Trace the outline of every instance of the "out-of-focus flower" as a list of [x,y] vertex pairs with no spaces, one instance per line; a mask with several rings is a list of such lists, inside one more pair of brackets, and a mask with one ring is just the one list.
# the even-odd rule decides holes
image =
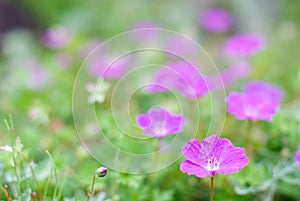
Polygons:
[[147,89],[150,93],[166,92],[169,90],[175,90],[179,91],[182,95],[192,100],[194,100],[210,92],[215,90],[222,89],[223,86],[228,87],[240,79],[245,78],[249,76],[251,72],[251,67],[246,63],[238,63],[220,72],[220,74],[207,76],[202,76],[200,72],[195,68],[191,65],[185,62],[178,62],[176,63],[172,63],[165,65],[169,67],[164,67],[158,70],[155,75],[151,85]]
[[238,80],[246,78],[250,76],[252,70],[251,66],[247,63],[243,62],[239,62],[227,68],[221,72],[221,78],[225,87],[228,87],[235,83]]
[[151,85],[147,89],[148,91],[153,93],[160,92],[165,92],[169,90],[177,90],[184,96],[193,100],[208,92],[208,89],[206,85],[206,82],[196,68],[189,64],[185,62],[176,62],[165,65],[167,66],[159,69],[155,75]]
[[265,45],[265,39],[260,35],[253,34],[247,33],[243,33],[245,34],[239,34],[231,36],[225,43],[223,47],[223,51],[226,56],[238,57],[242,57],[243,58],[252,56],[256,53],[264,49]]
[[102,103],[105,99],[106,93],[109,88],[109,85],[106,81],[105,83],[102,79],[101,84],[98,84],[98,85],[94,83],[88,83],[86,87],[87,91],[91,94],[90,95],[88,99],[88,102],[91,104],[98,102],[98,103]]
[[188,159],[181,163],[180,168],[181,171],[190,175],[194,175],[198,177],[203,178],[208,176],[213,177],[217,173],[222,175],[235,173],[243,169],[247,165],[249,161],[245,153],[244,149],[239,147],[235,147],[229,140],[225,138],[221,138],[217,135],[213,135],[204,139],[201,146],[198,139],[193,139],[189,141],[186,145],[182,147],[182,154]]
[[281,101],[283,97],[283,91],[279,88],[270,84],[264,82],[258,81],[255,82],[251,82],[245,85],[243,89],[244,89],[245,92],[253,93],[251,92],[258,93],[266,93],[275,100]]
[[35,104],[31,106],[29,111],[28,114],[29,119],[35,123],[39,125],[44,125],[44,126],[49,124],[50,120],[49,119],[48,112],[49,114],[48,108],[39,104],[40,103],[35,103]]
[[280,105],[281,97],[280,89],[274,86],[268,85],[262,82],[259,83],[250,83],[245,86],[245,91],[242,93],[238,93],[234,92],[230,93],[226,100],[228,107],[228,112],[233,115],[239,120],[244,120],[248,119],[253,121],[264,120],[270,122],[272,121],[272,119]]
[[141,21],[134,24],[131,29],[136,31],[133,32],[133,37],[135,37],[135,39],[142,40],[150,40],[154,39],[157,35],[157,30],[155,29],[159,28],[159,25],[154,22],[150,21]]
[[295,155],[295,158],[294,159],[298,166],[297,167],[300,172],[300,151],[297,151]]
[[176,54],[182,57],[183,57],[186,55],[192,55],[197,53],[197,45],[195,44],[190,40],[189,39],[182,36],[178,37],[173,37],[167,40],[165,50],[167,51],[166,53],[172,54]]
[[50,78],[50,76],[49,74],[43,65],[37,60],[33,58],[32,59],[26,60],[23,65],[25,64],[25,66],[28,70],[28,79],[26,79],[27,84],[28,88],[32,89],[33,90],[38,90],[43,88],[46,87],[49,82]]
[[162,138],[170,135],[175,134],[182,132],[184,124],[185,124],[186,120],[182,115],[173,115],[167,110],[163,108],[157,108],[153,109],[150,109],[147,113],[138,115],[136,120],[139,127],[143,128],[143,135],[146,135],[151,136],[157,138]]
[[101,167],[99,168],[95,171],[95,175],[98,177],[102,177],[106,176],[106,175],[108,171],[109,170],[105,167]]
[[106,80],[116,80],[122,77],[127,71],[131,66],[132,61],[132,57],[129,57],[131,56],[119,58],[115,61],[111,61],[111,63],[108,58],[104,56],[92,60],[89,67],[89,73],[93,76],[98,78],[102,78]]
[[1,146],[0,149],[2,151],[8,152],[12,152],[13,150],[13,148],[12,147],[8,145],[3,145],[5,146]]
[[58,49],[62,48],[66,46],[71,42],[73,37],[70,31],[67,27],[62,26],[58,26],[49,29],[45,32],[42,38],[42,41],[45,46],[51,49]]
[[213,8],[206,10],[200,15],[199,19],[199,23],[202,28],[207,31],[213,33],[222,33],[227,32],[231,30],[233,26],[233,19],[230,13],[226,10],[222,8]]

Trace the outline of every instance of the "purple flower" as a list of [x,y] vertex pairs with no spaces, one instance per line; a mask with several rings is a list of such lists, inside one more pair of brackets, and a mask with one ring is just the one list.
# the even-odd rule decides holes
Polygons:
[[90,75],[91,75],[98,78],[100,77],[105,79],[106,80],[116,80],[120,78],[126,73],[130,66],[132,60],[128,56],[126,57],[119,58],[116,60],[109,61],[108,57],[105,57],[103,54],[101,57],[95,58],[91,60],[89,67],[89,71]]
[[250,73],[251,75],[251,70],[252,70],[250,65],[244,62],[239,62],[222,71],[221,74],[221,76],[224,86],[230,86],[238,80],[241,79],[249,77]]
[[133,36],[135,39],[142,40],[151,40],[155,38],[158,34],[158,30],[155,30],[159,28],[159,25],[154,22],[150,21],[141,21],[139,22],[138,22],[132,26],[132,30],[136,30],[133,32]]
[[173,115],[167,110],[163,108],[159,108],[161,109],[150,109],[147,113],[138,115],[136,120],[138,125],[143,129],[143,135],[146,135],[151,136],[157,138],[161,138],[174,134],[179,133],[183,131],[183,127],[186,121],[186,119],[181,115]]
[[177,54],[180,56],[190,55],[194,53],[194,54],[197,53],[197,45],[195,44],[187,38],[181,36],[181,37],[176,36],[178,37],[173,37],[167,40],[166,44],[166,48],[167,53],[173,54]]
[[206,80],[203,80],[201,75],[196,68],[189,64],[185,62],[176,62],[165,65],[167,66],[159,69],[155,75],[151,85],[147,90],[152,93],[161,92],[165,92],[169,90],[176,90],[180,92],[184,96],[192,100],[196,99],[202,95],[208,92],[208,89],[206,85]]
[[246,33],[244,34],[238,34],[231,37],[226,41],[223,47],[223,51],[226,56],[239,57],[249,57],[262,50],[265,46],[265,42],[264,38],[260,35],[250,34]]
[[257,93],[261,92],[262,93],[266,93],[275,100],[279,100],[278,101],[282,100],[283,96],[283,91],[277,87],[264,82],[258,81],[254,82],[251,82],[245,85],[243,89],[247,92],[253,92]]
[[279,89],[274,86],[269,85],[262,82],[251,83],[245,86],[245,91],[242,93],[238,93],[234,92],[230,93],[226,100],[228,107],[228,112],[233,115],[239,120],[243,120],[248,119],[254,121],[263,120],[271,122],[274,115],[280,105],[279,105],[282,96]]
[[231,30],[233,26],[233,21],[232,17],[230,13],[224,9],[220,8],[213,8],[205,11],[200,15],[199,23],[202,28],[209,32],[216,33],[222,33],[227,32]]
[[208,176],[213,177],[217,173],[222,175],[235,173],[243,169],[247,165],[249,161],[247,157],[243,148],[238,147],[234,147],[232,143],[227,139],[221,138],[217,135],[213,135],[204,139],[201,145],[197,139],[193,139],[189,141],[186,145],[182,147],[182,154],[188,159],[181,163],[180,168],[181,171],[190,175],[194,175],[198,177],[203,178]]
[[295,158],[294,159],[298,166],[297,167],[300,172],[300,151],[297,151],[295,155]]
[[51,49],[57,49],[62,48],[69,44],[71,41],[73,37],[69,30],[65,27],[61,26],[57,27],[55,27],[47,30],[43,36],[42,41],[45,46]]

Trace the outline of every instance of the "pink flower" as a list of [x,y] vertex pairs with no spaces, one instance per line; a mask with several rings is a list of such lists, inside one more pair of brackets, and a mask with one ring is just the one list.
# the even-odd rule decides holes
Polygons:
[[227,68],[221,72],[221,76],[224,86],[230,86],[240,79],[246,78],[250,76],[252,70],[250,65],[247,63],[243,62],[239,62]]
[[180,92],[184,96],[192,100],[196,99],[202,95],[208,92],[208,89],[206,85],[206,81],[204,81],[201,75],[196,68],[189,64],[185,62],[176,62],[165,65],[167,66],[159,69],[155,75],[151,85],[147,90],[152,93],[161,92],[165,92],[169,90],[176,90]]
[[223,51],[226,56],[239,57],[249,57],[262,50],[265,46],[265,42],[264,38],[260,35],[250,34],[246,33],[244,34],[238,34],[231,37],[226,41],[223,47]]
[[280,105],[279,104],[281,100],[281,96],[282,92],[280,94],[280,89],[262,82],[254,82],[256,83],[251,83],[245,86],[245,91],[242,93],[238,93],[234,92],[230,93],[226,100],[228,107],[228,112],[233,115],[239,120],[243,120],[248,119],[253,121],[264,120],[270,122],[272,121],[272,119]]
[[109,60],[108,56],[103,55],[101,56],[96,58],[92,58],[92,59],[89,65],[89,71],[90,75],[91,75],[98,78],[103,78],[106,80],[116,80],[120,78],[126,73],[130,66],[132,59],[127,56],[126,57],[118,58],[118,59],[114,61],[114,60],[109,61]]
[[59,49],[64,47],[70,43],[73,37],[71,33],[67,28],[62,26],[58,26],[47,30],[43,36],[42,41],[45,46],[51,49]]
[[204,139],[201,145],[197,139],[193,139],[189,141],[186,145],[182,147],[182,154],[188,159],[181,163],[180,168],[181,171],[190,175],[194,175],[198,177],[203,178],[208,176],[213,177],[217,173],[222,175],[235,173],[243,169],[247,165],[249,161],[247,157],[243,148],[238,147],[234,147],[232,143],[227,139],[221,138],[217,135],[213,135]]
[[231,30],[233,26],[233,21],[232,17],[230,13],[224,9],[220,8],[214,8],[204,11],[200,16],[200,18],[199,23],[202,28],[209,32],[216,33],[222,33],[227,32]]
[[300,172],[300,151],[297,151],[295,155],[295,158],[294,159],[298,166],[299,167],[297,167]]
[[151,85],[147,89],[150,93],[165,92],[169,90],[176,90],[180,92],[183,96],[188,98],[194,100],[214,90],[223,89],[223,86],[227,87],[233,84],[238,80],[243,78],[248,77],[251,71],[251,67],[245,63],[238,63],[224,70],[219,75],[202,76],[200,72],[190,64],[183,62],[176,62],[165,65],[168,67],[164,67],[158,70],[155,75]]
[[138,22],[132,26],[132,30],[136,30],[133,32],[133,36],[135,39],[142,40],[151,40],[155,38],[158,34],[158,31],[159,25],[154,22],[150,21],[142,21]]
[[266,93],[275,100],[279,100],[278,101],[282,100],[283,96],[283,91],[277,87],[264,82],[258,81],[254,82],[251,82],[245,85],[244,87],[244,91],[249,92],[257,92]]
[[138,125],[143,129],[143,135],[146,135],[151,136],[157,138],[161,138],[178,133],[182,132],[184,124],[185,124],[186,120],[182,115],[173,115],[167,110],[163,108],[159,108],[161,109],[150,109],[147,113],[138,115],[136,120]]
[[167,52],[165,53],[172,54],[176,54],[182,57],[183,57],[186,55],[191,55],[197,53],[197,49],[198,49],[197,45],[187,38],[186,38],[182,36],[181,37],[177,36],[178,37],[173,37],[167,40],[165,49]]

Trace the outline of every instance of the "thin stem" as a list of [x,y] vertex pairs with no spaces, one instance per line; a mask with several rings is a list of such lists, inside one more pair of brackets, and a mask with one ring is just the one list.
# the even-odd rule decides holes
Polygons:
[[210,201],[213,201],[214,189],[214,177],[211,177],[210,186]]
[[53,194],[53,198],[51,199],[55,200],[58,189],[58,177],[56,169],[56,166],[51,154],[50,153],[47,149],[46,152],[52,163],[53,167],[54,174],[55,180],[55,189]]
[[[18,168],[17,157],[16,159],[15,149],[13,149],[12,156],[13,162],[13,166],[14,172],[16,176],[18,185],[17,186],[18,190],[16,191],[20,192],[21,190],[20,173]],[[13,126],[11,117],[10,116],[11,126],[5,118],[4,121],[4,122],[6,126],[9,133],[10,139],[10,143],[11,147],[15,148],[14,147],[15,140],[14,136],[13,129],[14,126]]]
[[91,200],[90,199],[94,194],[94,187],[96,175],[94,172],[93,176],[91,189],[91,193],[88,193],[88,196],[87,201]]
[[36,184],[37,189],[39,194],[41,195],[41,193],[39,183],[34,171],[33,167],[31,163],[27,157],[21,152],[17,151],[18,154],[22,156],[24,160],[27,164],[29,167],[34,180]]
[[253,124],[252,121],[248,120],[246,120],[246,126],[244,134],[244,146],[246,150],[246,152],[247,152],[251,151],[249,150],[250,148],[250,144],[251,140],[250,140],[252,129]]

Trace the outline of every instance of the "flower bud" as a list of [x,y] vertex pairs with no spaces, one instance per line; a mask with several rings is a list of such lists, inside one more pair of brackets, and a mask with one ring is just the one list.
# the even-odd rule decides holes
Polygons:
[[98,177],[104,177],[107,173],[108,169],[104,167],[102,167],[98,168],[95,172],[95,175]]

